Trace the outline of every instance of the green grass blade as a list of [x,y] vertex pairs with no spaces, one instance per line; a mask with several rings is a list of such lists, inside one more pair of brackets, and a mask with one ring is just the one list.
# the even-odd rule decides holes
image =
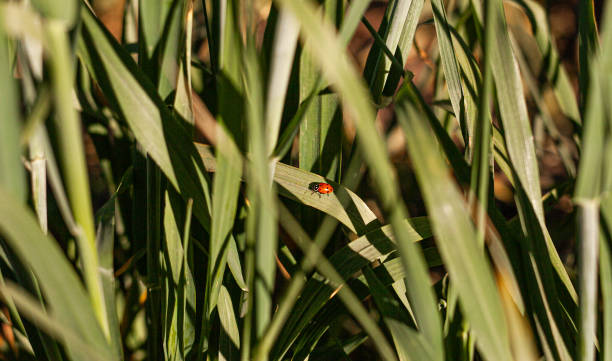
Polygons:
[[543,94],[540,90],[541,86],[537,82],[535,78],[539,74],[534,74],[534,70],[531,69],[527,63],[527,56],[531,59],[533,56],[533,50],[526,44],[530,44],[528,39],[511,37],[511,41],[521,73],[523,74],[523,79],[537,106],[539,112],[539,116],[543,122],[549,134],[553,139],[556,144],[556,149],[559,154],[568,174],[571,178],[576,176],[576,168],[572,156],[571,144],[565,135],[561,134],[552,116],[549,106],[545,101]]
[[230,295],[227,289],[222,285],[219,294],[218,311],[219,309],[219,317],[222,329],[220,338],[225,338],[225,348],[220,347],[219,355],[219,359],[231,360],[238,359],[238,351],[240,348],[240,337],[234,309]]
[[431,131],[423,124],[413,104],[405,102],[400,105],[398,116],[405,132],[409,151],[431,220],[436,241],[446,267],[456,286],[462,308],[476,338],[476,343],[484,358],[491,360],[510,360],[510,350],[506,324],[502,314],[501,304],[488,261],[476,243],[475,230],[466,212],[464,201],[448,173],[442,157],[437,152],[437,145],[432,140]]
[[[596,200],[586,201],[580,201],[579,206],[577,219],[580,230],[579,236],[580,236],[579,254],[580,316],[578,350],[578,360],[595,360],[596,349],[597,313],[597,272],[600,237],[599,232],[599,204]],[[587,128],[590,123],[586,123]]]
[[[384,258],[396,249],[396,240],[391,226],[388,225],[371,231],[351,242],[331,256],[329,260],[344,279],[348,278],[370,263]],[[301,298],[297,301],[278,338],[272,354],[282,357],[290,346],[317,313],[329,300],[334,291],[315,277],[311,277],[303,287]],[[431,231],[427,219],[420,217],[404,220],[406,232],[404,236],[410,242],[416,242],[431,236]],[[406,273],[398,271],[396,280],[401,280]],[[305,273],[309,268],[304,268]],[[401,263],[397,262],[401,268]]]
[[215,174],[213,182],[213,221],[209,248],[210,252],[207,274],[207,294],[206,305],[207,319],[216,305],[217,299],[227,262],[229,243],[234,241],[231,234],[236,210],[242,167],[242,158],[239,150],[243,147],[244,119],[242,89],[242,75],[241,66],[243,55],[243,45],[240,28],[243,18],[238,0],[223,0],[215,10],[219,20],[219,29],[218,64],[222,77],[217,84],[219,106],[218,122],[222,128],[218,130],[218,142],[216,150],[220,173]]
[[139,55],[138,60],[144,70],[148,75],[152,76],[151,80],[155,80],[158,66],[158,59],[155,60],[154,53],[159,44],[162,37],[164,23],[168,15],[171,6],[174,1],[169,1],[163,2],[152,0],[143,0],[138,2],[138,37]]
[[462,133],[466,149],[470,148],[469,130],[474,122],[474,119],[466,119],[466,107],[463,89],[462,88],[460,75],[454,48],[444,5],[441,0],[435,0],[431,2],[436,31],[437,38],[442,66],[454,114],[461,126]]
[[33,0],[31,3],[35,9],[39,11],[44,17],[64,23],[67,27],[71,27],[77,20],[79,15],[80,1],[76,0],[62,0],[58,1],[52,0]]
[[242,268],[240,255],[239,255],[237,246],[236,241],[233,236],[230,236],[229,248],[228,250],[227,263],[231,273],[238,286],[244,291],[248,291],[244,277]]
[[299,28],[297,22],[291,13],[286,11],[281,11],[279,15],[276,27],[272,51],[266,102],[266,128],[265,132],[267,139],[266,141],[268,154],[271,154],[276,144],[280,128],[285,98],[290,78],[293,60],[297,44]]
[[579,268],[580,286],[580,323],[579,328],[580,336],[578,350],[580,360],[593,360],[594,355],[596,320],[595,300],[597,289],[597,257],[599,242],[599,201],[602,190],[602,165],[606,139],[602,86],[598,69],[598,62],[594,60],[591,76],[589,93],[586,99],[585,120],[584,131],[582,140],[583,150],[575,191],[575,201],[578,205],[578,224],[580,228]]
[[[459,67],[463,89],[465,109],[465,114],[468,126],[468,131],[469,143],[471,147],[469,151],[467,159],[472,159],[475,145],[473,143],[479,140],[474,134],[478,115],[478,105],[479,100],[477,91],[481,80],[481,76],[479,66],[472,53],[472,49],[468,46],[456,29],[449,25],[449,31],[451,32],[457,63]],[[491,121],[489,116],[488,121]]]
[[602,336],[603,342],[601,345],[601,361],[608,361],[612,360],[612,255],[609,243],[609,239],[602,237],[600,245],[600,277],[601,291],[603,303],[603,327]]
[[208,181],[195,148],[191,146],[190,137],[184,129],[171,114],[157,94],[150,81],[138,70],[130,57],[101,26],[88,10],[82,10],[83,25],[77,51],[82,60],[86,63],[88,70],[102,88],[113,109],[126,121],[138,141],[160,168],[172,186],[179,190],[184,199],[194,198],[194,215],[207,230],[210,226],[210,197],[208,193]]
[[[324,82],[320,76],[317,80],[317,85],[301,102],[295,114],[279,138],[277,144],[274,155],[280,159],[284,157],[289,150],[305,116],[318,99],[318,95],[324,86]],[[359,0],[351,2],[349,8],[340,27],[339,33],[339,37],[342,44],[348,44],[364,14],[371,0]]]
[[151,334],[156,336],[147,339],[147,353],[152,356],[152,361],[161,360],[162,356],[159,339],[157,335],[161,334],[165,327],[165,319],[162,315],[163,306],[162,293],[163,282],[165,277],[164,272],[164,267],[162,263],[161,232],[162,210],[162,189],[166,186],[162,182],[161,172],[152,158],[145,154],[145,163],[144,176],[146,187],[146,201],[144,205],[145,223],[146,236],[145,240],[146,256],[146,276],[145,280],[147,288],[146,315],[147,321]]
[[186,206],[182,245],[184,251],[183,256],[179,283],[182,287],[179,294],[179,308],[178,317],[180,348],[180,355],[186,355],[190,351],[195,335],[195,328],[191,326],[195,323],[191,319],[193,314],[193,310],[196,310],[195,299],[195,286],[191,270],[193,267],[193,259],[189,243],[191,230],[191,226],[193,203],[192,199],[189,199]]
[[363,271],[373,297],[379,311],[393,338],[400,361],[409,360],[430,360],[435,358],[435,353],[430,353],[430,347],[422,335],[407,325],[411,322],[411,317],[408,313],[384,286],[373,271],[369,267],[365,267]]
[[[220,37],[219,48],[219,68],[229,80],[234,87],[241,89],[242,62],[243,40],[241,32],[241,28],[243,19],[239,0],[220,0],[218,12],[216,15],[219,20]],[[225,120],[230,122],[230,119]]]
[[[521,309],[524,309],[523,302],[520,295],[517,291],[519,288],[516,281],[509,271],[507,266],[508,262],[504,261],[505,256],[502,248],[505,248],[513,266],[513,271],[520,280],[523,271],[520,267],[520,257],[517,246],[517,240],[509,230],[505,219],[495,207],[492,196],[487,202],[488,206],[488,212],[495,229],[499,230],[501,237],[488,237],[493,240],[490,245],[490,250],[496,265],[501,271],[509,285],[511,284],[512,294],[514,300]],[[437,138],[460,184],[467,184],[469,181],[469,171],[467,163],[461,155],[448,134],[424,100],[412,82],[406,82],[400,91],[397,97],[400,103],[402,98],[406,97],[412,102],[418,105],[419,109],[425,115]],[[497,137],[503,147],[503,138],[499,133]],[[503,247],[500,245],[503,241]],[[512,175],[512,172],[507,173]]]
[[26,315],[42,329],[59,340],[63,341],[65,345],[73,349],[75,353],[82,355],[88,355],[86,359],[98,361],[102,361],[115,360],[107,355],[99,353],[97,349],[88,344],[86,339],[80,334],[71,329],[70,326],[65,323],[55,315],[51,316],[40,308],[40,304],[36,301],[26,292],[12,284],[4,284],[0,286],[0,294],[3,299],[13,298],[19,306],[21,312]]
[[[395,7],[391,14],[389,28],[385,38],[385,45],[393,54],[399,43],[406,21],[409,20],[408,15],[412,5],[412,0],[396,0],[393,6]],[[391,62],[389,58],[383,56],[383,61],[382,70],[384,74],[382,84],[386,82],[388,74],[391,68]],[[381,94],[378,90],[373,94]],[[381,87],[380,91],[382,91]]]
[[590,91],[591,86],[590,81],[592,79],[590,75],[590,61],[597,53],[599,49],[599,38],[597,30],[597,25],[595,17],[594,2],[591,0],[581,0],[578,5],[578,26],[579,48],[579,75],[580,105],[583,111],[587,102],[587,96]]
[[[215,306],[226,266],[228,254],[228,250],[234,248],[228,244],[235,242],[231,234],[235,216],[242,169],[242,157],[239,150],[244,148],[244,107],[242,71],[243,51],[243,41],[240,32],[243,19],[239,2],[235,0],[222,0],[214,11],[220,21],[219,28],[218,65],[222,76],[217,85],[219,107],[218,122],[222,128],[218,130],[218,142],[216,151],[221,173],[215,175],[213,183],[213,225],[211,229],[210,248],[210,261],[208,265],[207,287],[210,287],[207,301],[207,311],[209,316]],[[229,253],[232,260],[229,265],[239,263],[234,252]],[[234,267],[233,273],[239,273],[239,267]]]
[[29,155],[31,171],[30,181],[31,180],[32,195],[34,206],[41,228],[45,234],[48,230],[47,203],[47,185],[46,158],[44,148],[44,128],[39,125],[34,132],[35,133],[29,145]]
[[448,133],[437,118],[432,109],[427,104],[415,85],[411,82],[405,82],[398,94],[398,103],[400,98],[407,97],[411,102],[415,103],[427,119],[429,124],[433,130],[458,180],[462,184],[468,184],[470,177],[470,171],[467,163]]
[[[538,217],[543,217],[539,184],[539,176],[536,162],[535,153],[527,111],[517,66],[512,50],[508,33],[504,31],[495,31],[495,39],[490,44],[494,45],[491,51],[491,66],[493,70],[501,116],[504,126],[506,142],[510,160],[515,164],[515,170],[522,185]],[[489,5],[493,8],[489,26],[506,29],[503,8],[501,2],[495,1]]]
[[51,57],[51,67],[52,85],[56,113],[54,120],[60,151],[61,164],[65,181],[67,186],[70,203],[76,222],[80,228],[82,233],[77,239],[82,260],[84,276],[92,304],[99,322],[106,335],[110,338],[110,333],[103,294],[98,273],[98,258],[95,243],[95,237],[93,215],[82,137],[81,126],[78,115],[72,104],[72,88],[73,78],[72,63],[66,30],[62,23],[50,23],[46,26],[48,46]]
[[[313,320],[309,322],[305,329],[301,332],[300,336],[296,341],[295,351],[300,354],[300,349],[304,351],[299,355],[304,359],[320,340],[321,336],[327,332],[330,327],[330,323],[336,322],[338,318],[343,316],[346,311],[341,302],[337,297],[330,298],[329,293],[326,297],[327,302]],[[399,258],[395,258],[382,264],[381,267],[373,269],[377,276],[385,286],[393,286],[398,283],[403,284],[404,275],[402,262]],[[365,278],[362,274],[358,279],[349,280],[349,284],[359,298],[365,301],[372,297],[365,283]],[[319,278],[316,276],[309,280],[309,283]],[[434,266],[436,262],[429,265]],[[308,291],[303,294],[310,294]],[[442,265],[439,261],[438,265]]]
[[[114,255],[115,211],[116,194],[114,194],[100,210],[96,213],[96,242],[99,260],[99,271],[107,313],[110,337],[109,342],[116,360],[123,360],[123,347],[120,333],[119,322],[116,311],[117,307],[115,298],[116,288],[113,263]],[[117,193],[124,190],[120,184],[117,190]]]
[[[396,360],[395,354],[388,343],[384,335],[362,305],[360,301],[345,283],[344,278],[337,272],[332,264],[327,260],[323,254],[319,251],[315,258],[317,259],[316,268],[324,277],[326,277],[334,288],[338,289],[338,294],[345,305],[372,339],[384,360]],[[288,210],[279,201],[278,205],[281,207],[279,214],[279,219],[282,225],[290,234],[294,235],[294,239],[298,245],[304,252],[308,252],[312,243],[308,236]]]
[[[594,360],[596,356],[598,315],[597,276],[598,257],[606,257],[599,254],[600,236],[599,231],[600,203],[604,194],[604,213],[609,212],[609,201],[605,195],[610,189],[610,174],[612,170],[608,152],[612,141],[610,137],[610,106],[605,102],[606,96],[612,87],[612,79],[607,73],[612,67],[612,7],[607,6],[603,16],[605,26],[603,30],[601,51],[597,52],[597,44],[583,44],[580,51],[592,52],[595,58],[588,58],[588,67],[581,65],[581,71],[589,69],[589,77],[585,84],[589,86],[588,92],[583,92],[584,114],[583,152],[575,192],[575,200],[578,205],[578,222],[580,231],[579,256],[580,316],[578,348],[577,353],[579,360]],[[588,9],[583,1],[581,5],[581,40],[586,41],[585,26],[589,23],[582,12]],[[594,28],[591,36],[597,37]],[[601,276],[603,277],[606,270],[602,270]],[[585,73],[580,77],[586,77]]]
[[[474,207],[474,199],[471,197],[475,196],[480,205],[477,211],[476,225],[477,229],[478,243],[481,245],[484,239],[485,219],[485,212],[487,208],[487,202],[489,194],[489,181],[491,177],[490,161],[491,157],[491,122],[489,106],[493,89],[492,69],[490,63],[490,51],[492,51],[492,42],[494,39],[494,28],[487,26],[492,15],[492,6],[485,4],[486,11],[485,18],[484,50],[483,63],[483,78],[479,90],[479,98],[477,118],[472,121],[474,128],[474,137],[472,166],[471,173],[471,190],[469,202],[470,207]],[[472,129],[472,125],[468,125],[469,129]]]
[[209,318],[216,305],[224,274],[229,259],[230,269],[239,283],[242,278],[240,261],[235,250],[235,241],[231,233],[234,223],[242,171],[242,156],[240,151],[244,146],[244,102],[241,65],[243,56],[243,42],[240,31],[243,18],[239,2],[234,0],[224,0],[219,2],[219,7],[213,9],[219,20],[218,64],[220,75],[217,80],[218,112],[217,119],[221,127],[217,130],[218,142],[216,151],[221,173],[215,175],[213,182],[213,192],[212,209],[213,221],[210,240],[205,301],[206,307],[206,316],[203,320],[203,334],[200,342],[204,342],[204,337],[209,337],[210,327]]
[[294,139],[300,130],[302,121],[317,97],[317,93],[313,92],[305,99],[304,99],[280,136],[277,142],[277,146],[274,152],[274,156],[279,159],[282,159],[289,151],[293,145]]
[[550,34],[550,27],[548,22],[546,9],[538,2],[531,0],[525,0],[523,6],[528,15],[532,25],[535,30],[535,38],[542,56],[546,56],[548,60],[543,71],[545,71],[547,79],[551,84],[558,101],[557,102],[563,113],[576,124],[582,124],[581,116],[575,94],[574,89],[567,71],[561,63],[559,54],[554,42]]
[[26,196],[25,181],[25,173],[20,158],[21,151],[19,144],[20,122],[19,118],[18,105],[19,96],[13,75],[13,70],[10,65],[12,62],[10,58],[8,39],[5,32],[4,15],[4,9],[0,7],[0,81],[3,85],[0,88],[0,108],[3,109],[3,120],[0,124],[0,184],[17,196],[18,199],[24,201]]
[[179,72],[176,85],[176,92],[174,102],[174,109],[179,115],[190,123],[194,123],[194,115],[192,93],[192,73],[191,69],[192,51],[193,18],[194,6],[194,0],[186,0],[184,6],[183,15],[185,19],[184,28],[184,42],[180,64]]
[[217,169],[213,178],[212,199],[212,213],[211,234],[209,248],[208,279],[210,290],[207,308],[208,315],[210,315],[216,304],[227,260],[227,255],[230,239],[236,213],[242,170],[242,157],[236,145],[227,132],[220,126],[217,133]]
[[[166,266],[170,271],[170,277],[165,278],[168,285],[169,294],[165,296],[172,301],[167,303],[176,305],[172,309],[167,311],[171,316],[170,322],[166,326],[166,337],[167,353],[174,359],[184,359],[191,351],[195,342],[196,326],[196,315],[185,312],[185,307],[196,310],[196,288],[192,272],[192,268],[186,260],[189,248],[185,240],[189,236],[190,214],[184,210],[185,205],[178,194],[171,190],[166,190],[165,198],[164,219],[165,243],[164,252],[166,259]],[[184,230],[180,228],[180,224],[185,224]]]
[[[410,7],[400,37],[395,55],[399,59],[401,64],[405,64],[409,53],[412,48],[414,38],[424,3],[424,0],[412,0],[410,3]],[[386,83],[384,89],[383,95],[388,96],[392,96],[396,90],[400,80],[403,75],[403,68],[392,67]]]
[[[3,200],[0,204],[0,231],[12,250],[30,267],[39,281],[44,294],[55,316],[72,331],[82,336],[87,343],[96,350],[97,354],[107,359],[115,359],[102,330],[97,320],[92,306],[76,274],[54,241],[49,237],[44,235],[38,226],[35,217],[2,188],[0,188],[0,196]],[[83,360],[89,359],[88,355],[67,345],[71,355],[76,359]]]
[[249,288],[254,291],[255,333],[257,338],[261,337],[269,324],[273,306],[272,293],[276,269],[275,254],[277,250],[277,242],[276,209],[275,202],[276,196],[271,179],[273,168],[276,164],[269,162],[265,134],[263,92],[260,69],[257,60],[254,39],[249,39],[244,60],[245,73],[244,78],[244,85],[246,90],[247,127],[250,141],[248,146],[251,156],[248,173],[250,186],[248,192],[253,204],[249,217],[256,221],[254,231],[249,238],[249,242],[258,241],[250,246],[256,250],[254,288]]
[[341,43],[348,44],[359,24],[365,11],[366,11],[372,0],[356,0],[351,2],[340,28],[339,36]]
[[[162,19],[161,28],[162,32],[158,43],[154,59],[154,70],[159,72],[157,83],[157,88],[161,98],[166,99],[176,89],[179,78],[182,72],[181,65],[185,44],[184,39],[186,35],[184,32],[186,15],[185,12],[188,0],[175,0],[170,3],[167,15]],[[165,4],[161,6],[169,6]],[[141,19],[145,20],[141,15]]]
[[[319,94],[320,87],[324,83],[321,78],[321,73],[309,50],[305,48],[302,52],[300,67],[300,102],[309,105],[306,109],[300,124],[299,151],[299,164],[300,168],[326,177],[333,180],[339,180],[342,138],[342,120],[337,95],[333,94]],[[330,9],[336,6],[328,1],[324,6],[327,19],[332,16]],[[309,220],[313,221],[317,218],[307,212],[303,215],[305,221]],[[309,98],[312,93],[314,97],[311,104]]]
[[536,217],[541,230],[548,254],[553,267],[565,289],[572,299],[577,299],[576,293],[567,273],[550,237],[546,227],[541,199],[540,181],[532,134],[520,78],[511,45],[504,16],[504,10],[501,1],[497,0],[489,4],[494,9],[490,25],[497,29],[505,29],[496,32],[495,41],[491,42],[494,46],[491,50],[491,62],[497,93],[497,98],[504,131],[508,153],[519,182]]

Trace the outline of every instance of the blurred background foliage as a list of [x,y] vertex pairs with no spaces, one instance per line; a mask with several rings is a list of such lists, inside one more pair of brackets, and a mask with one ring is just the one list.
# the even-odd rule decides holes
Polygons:
[[[612,361],[612,200],[612,104],[608,99],[612,85],[612,7],[601,1],[463,0],[0,0],[0,360],[495,360]],[[313,186],[321,182],[332,184],[333,192],[320,195]]]

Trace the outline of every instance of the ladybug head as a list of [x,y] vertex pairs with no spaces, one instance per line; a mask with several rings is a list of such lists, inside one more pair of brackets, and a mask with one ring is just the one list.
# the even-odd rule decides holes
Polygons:
[[319,190],[319,184],[321,183],[317,182],[312,182],[310,183],[308,188],[313,191],[316,192]]

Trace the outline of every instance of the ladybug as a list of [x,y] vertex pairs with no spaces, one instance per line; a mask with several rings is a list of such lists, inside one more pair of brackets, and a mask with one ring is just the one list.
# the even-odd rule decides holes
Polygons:
[[321,194],[327,194],[332,193],[334,189],[333,188],[330,184],[326,183],[311,183],[310,188],[313,192],[317,192],[319,194],[319,198]]

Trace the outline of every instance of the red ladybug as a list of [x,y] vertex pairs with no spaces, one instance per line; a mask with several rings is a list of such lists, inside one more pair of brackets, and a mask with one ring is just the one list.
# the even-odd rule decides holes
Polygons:
[[330,184],[326,183],[315,183],[311,185],[311,190],[320,194],[328,194],[333,192],[333,188]]

